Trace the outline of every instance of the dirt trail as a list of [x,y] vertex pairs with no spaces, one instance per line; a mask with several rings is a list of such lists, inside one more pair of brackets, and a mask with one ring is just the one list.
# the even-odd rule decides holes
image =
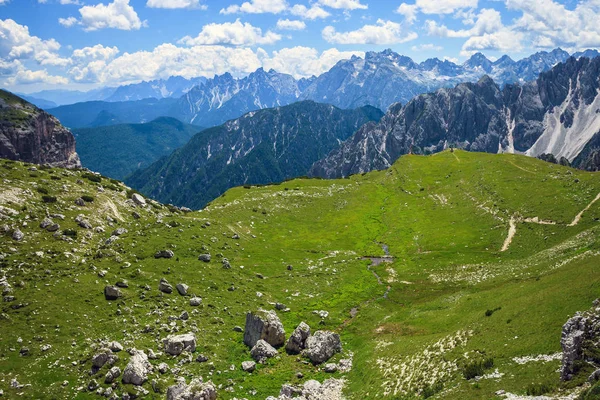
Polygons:
[[509,229],[508,234],[506,238],[502,247],[501,252],[507,251],[516,233],[516,219],[514,216],[510,218],[509,225]]
[[582,216],[594,203],[600,199],[600,193],[598,193],[596,197],[580,212],[568,226],[570,227],[575,226],[580,222]]

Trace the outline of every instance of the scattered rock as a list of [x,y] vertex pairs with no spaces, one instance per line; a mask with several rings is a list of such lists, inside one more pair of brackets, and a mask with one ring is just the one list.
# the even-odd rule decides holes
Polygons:
[[41,349],[42,352],[45,352],[51,349],[53,347],[49,344],[45,344],[43,345],[42,345],[40,349]]
[[169,387],[167,391],[167,400],[217,400],[217,390],[211,381],[203,383],[201,378],[196,378],[191,381],[189,385],[186,385],[184,380],[179,381],[178,384]]
[[154,257],[157,259],[161,258],[170,259],[174,257],[174,252],[170,250],[160,250],[155,253]]
[[145,206],[146,204],[146,200],[140,195],[136,193],[134,193],[131,198],[135,204],[141,206]]
[[165,353],[175,356],[181,354],[184,350],[191,353],[196,350],[196,337],[192,332],[187,334],[178,335],[174,336],[170,336],[163,340],[164,348]]
[[280,303],[276,303],[275,306],[276,309],[280,311],[282,311],[287,310],[287,308],[284,304]]
[[192,297],[189,302],[190,306],[196,307],[201,305],[202,299],[198,297]]
[[162,278],[161,278],[158,289],[162,292],[168,294],[172,293],[173,290],[172,285],[170,285],[166,279]]
[[257,341],[256,345],[251,349],[250,353],[253,359],[259,363],[263,363],[269,358],[275,357],[277,354],[277,350],[264,340],[263,339]]
[[168,372],[169,370],[169,366],[165,363],[160,363],[158,367],[158,371],[162,374],[164,374]]
[[309,358],[314,364],[320,364],[327,361],[335,354],[341,351],[341,342],[338,334],[328,331],[317,331],[314,335],[309,337],[306,341],[306,348],[303,354]]
[[231,265],[228,260],[227,258],[223,258],[222,263],[223,270],[224,269],[231,269]]
[[51,219],[47,218],[45,218],[39,225],[41,229],[45,229],[49,226],[53,224],[53,221]]
[[201,354],[196,358],[196,362],[203,363],[208,361],[208,357],[202,354]]
[[324,319],[328,317],[329,313],[329,312],[322,310],[316,310],[312,313],[317,315],[321,318]]
[[148,374],[152,369],[152,365],[149,363],[148,358],[143,351],[133,349],[131,358],[124,371],[122,381],[126,384],[132,384],[138,386],[142,385],[148,378]]
[[116,300],[122,296],[122,294],[119,288],[115,286],[107,285],[106,287],[105,285],[104,293],[105,299],[110,301],[112,300]]
[[337,371],[338,369],[338,368],[337,364],[331,363],[327,363],[327,365],[326,363],[323,369],[325,373],[333,373]]
[[234,332],[239,332],[239,333],[243,332],[243,329],[239,326],[235,326],[233,329]]
[[310,328],[305,322],[301,322],[291,335],[286,345],[286,351],[290,354],[299,354],[305,349],[306,345],[306,341],[310,335]]
[[189,318],[189,313],[187,311],[183,311],[180,315],[179,319],[182,320],[188,320]]
[[107,349],[101,349],[100,352],[96,353],[92,359],[92,364],[94,368],[100,369],[101,368],[111,360],[112,353],[111,350]]
[[120,236],[128,232],[127,229],[120,227],[113,231],[111,235],[114,236]]
[[85,201],[81,198],[77,198],[75,201],[75,204],[78,206],[82,207],[86,205]]
[[16,241],[20,241],[24,238],[24,234],[18,229],[15,229],[12,235],[12,239]]
[[199,261],[208,262],[212,261],[211,260],[211,255],[207,253],[208,254],[200,254],[198,258]]
[[248,372],[253,372],[256,368],[256,363],[253,361],[245,361],[243,362],[242,363],[242,367],[243,371]]
[[250,347],[254,347],[259,340],[264,340],[272,346],[277,347],[282,346],[285,342],[285,332],[282,324],[276,313],[273,311],[258,310],[260,311],[253,313],[248,313],[246,316],[246,321],[244,333],[244,343]]
[[180,295],[185,296],[187,296],[189,287],[187,284],[182,283],[178,283],[176,286],[176,288]]
[[121,375],[121,371],[119,367],[115,366],[116,367],[113,367],[106,373],[104,382],[107,384],[111,384],[112,383]]
[[50,225],[45,229],[49,232],[56,232],[60,229],[60,225],[56,223],[54,223]]
[[127,288],[129,287],[128,282],[127,280],[121,280],[117,282],[116,281],[116,286],[120,288]]

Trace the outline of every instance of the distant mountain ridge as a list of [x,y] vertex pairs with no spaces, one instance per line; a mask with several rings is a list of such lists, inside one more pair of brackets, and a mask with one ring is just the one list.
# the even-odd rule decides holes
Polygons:
[[509,84],[502,88],[486,75],[476,83],[462,83],[451,89],[444,88],[431,93],[419,95],[405,105],[397,104],[390,108],[379,124],[367,124],[325,158],[315,163],[311,169],[310,175],[330,178],[387,168],[401,155],[411,153],[417,154],[437,152],[452,146],[474,151],[519,153],[534,156],[551,153],[558,159],[564,157],[575,166],[597,171],[600,166],[600,58],[571,58],[548,71],[540,74],[537,80],[523,84]]

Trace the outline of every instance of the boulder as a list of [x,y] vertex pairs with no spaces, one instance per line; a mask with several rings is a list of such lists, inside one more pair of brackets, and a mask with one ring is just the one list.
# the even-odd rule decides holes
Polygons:
[[591,363],[599,367],[598,360],[590,359],[586,359],[586,354],[594,352],[589,350],[596,350],[594,344],[600,340],[600,305],[597,299],[592,309],[582,313],[578,313],[567,321],[563,327],[561,337],[561,344],[563,351],[563,355],[560,370],[561,380],[566,381],[573,379],[578,370],[578,365],[582,362]]
[[208,254],[203,254],[199,255],[198,260],[201,261],[206,262],[210,262],[211,260],[211,255],[207,253]]
[[182,283],[178,283],[176,286],[177,291],[178,291],[181,296],[187,296],[189,287],[187,284]]
[[137,386],[141,386],[148,378],[148,374],[152,369],[152,365],[149,363],[147,355],[142,351],[133,349],[131,358],[129,362],[125,368],[122,379],[123,383],[128,384],[132,384]]
[[108,349],[101,349],[100,352],[96,353],[92,359],[92,363],[93,367],[99,369],[109,362],[110,358],[111,360],[112,352]]
[[51,219],[47,218],[45,218],[40,224],[40,228],[45,229],[54,223],[53,222]]
[[120,227],[113,231],[111,235],[114,236],[120,236],[128,232],[127,229]]
[[189,302],[190,306],[196,307],[197,306],[201,305],[202,299],[198,297],[192,297]]
[[170,294],[171,292],[172,294],[173,289],[171,284],[169,284],[167,280],[163,278],[160,279],[158,290],[164,293]]
[[120,296],[121,298],[122,294],[119,288],[115,286],[110,285],[106,285],[104,291],[105,299],[108,300],[117,300]]
[[56,223],[54,223],[46,227],[46,230],[49,232],[55,232],[59,230],[60,229],[60,225]]
[[121,375],[121,371],[120,368],[115,366],[116,367],[113,367],[106,373],[104,382],[107,384],[111,384],[112,383]]
[[290,354],[299,354],[305,349],[306,345],[306,341],[310,335],[310,328],[305,322],[301,322],[289,338],[286,347],[286,351]]
[[306,341],[305,348],[303,354],[311,360],[315,364],[320,364],[327,361],[335,354],[341,351],[341,342],[338,334],[328,331],[317,331],[314,335],[309,337]]
[[167,393],[167,400],[217,400],[217,389],[211,381],[204,383],[201,378],[196,378],[191,381],[189,385],[186,385],[185,380],[181,380],[175,385],[168,388]]
[[250,347],[254,347],[259,340],[264,340],[273,347],[281,347],[285,342],[285,332],[282,324],[276,313],[272,311],[259,310],[258,312],[248,313],[246,317],[246,321],[244,333],[244,343]]
[[259,363],[263,363],[269,358],[275,357],[277,354],[277,350],[264,340],[263,339],[257,341],[256,345],[251,349],[250,353],[253,359]]
[[146,204],[146,200],[140,195],[136,193],[135,192],[132,196],[132,199],[135,204],[141,206],[145,206]]
[[12,239],[16,241],[20,241],[24,238],[24,234],[18,229],[15,229],[12,235]]
[[78,206],[82,207],[86,205],[85,201],[81,198],[77,198],[75,201],[75,204]]
[[156,252],[154,256],[157,259],[161,258],[170,259],[174,257],[174,252],[170,250],[166,249],[168,250],[161,250]]
[[256,368],[256,363],[253,361],[246,361],[242,362],[242,370],[246,372],[253,372]]
[[189,333],[180,335],[170,336],[163,340],[164,348],[165,353],[175,356],[179,355],[184,351],[191,352],[189,353],[196,351],[196,338],[193,333]]
[[123,346],[120,343],[116,341],[113,341],[109,343],[108,347],[113,353],[119,352],[123,350]]

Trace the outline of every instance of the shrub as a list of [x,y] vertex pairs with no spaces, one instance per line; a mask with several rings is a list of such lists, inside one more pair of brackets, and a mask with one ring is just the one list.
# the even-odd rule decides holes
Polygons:
[[551,383],[545,382],[543,383],[532,383],[527,386],[526,391],[527,395],[530,396],[541,396],[548,393],[553,391],[554,389],[553,385]]
[[501,307],[497,307],[497,308],[490,310],[491,309],[486,310],[485,315],[486,317],[490,317],[494,312],[501,310]]
[[85,173],[81,176],[86,179],[87,179],[92,182],[99,183],[103,180],[102,179],[100,176],[90,173]]
[[110,182],[115,185],[119,185],[120,183],[121,182],[115,179],[110,179]]
[[82,195],[81,197],[84,201],[89,203],[94,201],[94,197],[89,195]]
[[61,177],[57,176],[51,176],[50,178],[53,180],[58,181],[62,179]]
[[430,385],[423,389],[422,395],[424,399],[425,399],[429,398],[433,396],[437,393],[442,391],[443,390],[443,386],[441,382],[437,382],[436,384]]
[[77,231],[72,229],[66,229],[64,230],[63,231],[63,235],[66,236],[73,237],[73,238],[77,237]]
[[57,200],[58,199],[54,196],[44,195],[42,197],[43,202],[46,203],[55,203]]
[[36,189],[39,193],[44,194],[48,194],[48,189],[47,189],[43,187],[39,187]]
[[489,357],[482,361],[475,361],[468,364],[463,368],[463,376],[468,380],[472,379],[478,376],[483,376],[486,369],[491,369],[494,365],[494,358]]

